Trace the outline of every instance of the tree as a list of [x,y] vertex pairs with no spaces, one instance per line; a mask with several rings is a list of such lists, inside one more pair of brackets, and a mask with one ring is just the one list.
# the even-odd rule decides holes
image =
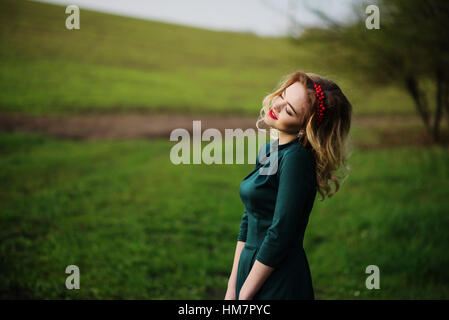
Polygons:
[[[440,125],[444,111],[449,125],[449,37],[446,33],[449,28],[449,1],[441,0],[380,0],[375,3],[380,8],[380,29],[368,30],[365,25],[366,18],[365,9],[369,3],[358,3],[353,7],[357,18],[349,24],[338,23],[329,18],[323,10],[314,10],[328,25],[323,28],[310,28],[306,30],[300,39],[291,39],[296,43],[301,44],[316,41],[325,41],[330,48],[323,57],[336,71],[345,72],[339,66],[346,66],[348,60],[354,68],[358,68],[365,79],[374,83],[386,84],[391,83],[401,83],[403,87],[413,99],[416,109],[424,124],[427,131],[435,142],[440,142]],[[434,108],[430,108],[430,93],[434,91],[435,97]],[[435,90],[426,90],[423,85],[430,84]]]

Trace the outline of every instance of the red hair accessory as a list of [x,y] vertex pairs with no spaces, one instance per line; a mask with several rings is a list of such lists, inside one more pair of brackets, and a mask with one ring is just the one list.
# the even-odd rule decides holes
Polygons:
[[316,114],[317,116],[316,120],[316,124],[318,127],[321,123],[324,117],[325,108],[324,103],[325,97],[323,92],[321,86],[314,83],[315,93],[316,96],[319,102],[318,105]]

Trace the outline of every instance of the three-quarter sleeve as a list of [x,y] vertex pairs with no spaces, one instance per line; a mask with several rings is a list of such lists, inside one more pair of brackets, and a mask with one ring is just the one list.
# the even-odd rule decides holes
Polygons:
[[314,171],[313,155],[305,149],[301,148],[285,153],[283,157],[280,161],[278,173],[279,181],[278,189],[272,223],[268,229],[256,257],[260,262],[271,267],[276,268],[288,254],[292,247],[295,241],[299,241],[301,227],[307,222],[308,216],[307,210],[310,199],[314,194],[314,190],[316,186]]

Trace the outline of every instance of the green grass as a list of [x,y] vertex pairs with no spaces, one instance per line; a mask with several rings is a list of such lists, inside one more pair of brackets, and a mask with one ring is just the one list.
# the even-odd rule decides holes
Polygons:
[[[70,141],[56,140],[38,135],[2,133],[0,137],[0,202],[0,222],[0,298],[49,298],[88,299],[92,298],[195,299],[223,299],[231,266],[243,207],[238,192],[239,184],[254,165],[173,165],[169,160],[170,149],[175,143],[164,140],[106,141]],[[353,172],[333,199],[315,203],[306,233],[304,246],[309,259],[317,299],[424,299],[449,297],[448,217],[449,157],[446,150],[435,147],[427,149],[405,147],[373,151],[354,150],[350,162]],[[81,289],[72,291],[65,289],[65,267],[71,264],[79,265],[81,273]],[[380,290],[366,290],[365,285],[365,267],[372,264],[380,267]]]
[[[250,34],[212,31],[158,22],[148,21],[94,12],[81,8],[80,30],[66,30],[65,25],[65,7],[41,3],[12,0],[0,0],[0,111],[6,112],[17,111],[38,114],[68,114],[94,112],[161,112],[258,115],[263,97],[272,91],[283,76],[298,69],[321,74],[335,80],[354,104],[354,114],[415,114],[413,103],[401,88],[390,86],[385,88],[354,80],[357,70],[353,71],[354,77],[332,74],[328,65],[321,63],[320,56],[326,52],[326,43],[296,46],[284,38],[265,38]],[[348,60],[348,71],[352,67]]]

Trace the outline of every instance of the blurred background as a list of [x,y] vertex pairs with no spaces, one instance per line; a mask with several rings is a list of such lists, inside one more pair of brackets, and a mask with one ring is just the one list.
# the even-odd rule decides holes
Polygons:
[[[449,295],[449,155],[449,37],[449,2],[441,0],[327,1],[87,1],[32,1],[0,0],[0,298],[6,299],[224,299],[244,207],[238,193],[240,183],[255,164],[173,165],[170,160],[170,132],[176,128],[192,129],[192,120],[202,120],[202,128],[254,128],[263,97],[274,90],[283,76],[296,70],[317,73],[338,83],[353,105],[351,174],[333,198],[315,202],[304,239],[317,299],[447,299]],[[80,268],[80,290],[67,290],[65,267],[74,264]],[[367,265],[377,265],[380,270],[380,290],[368,290],[365,285]],[[66,6],[75,4],[80,7],[80,29],[66,29]],[[367,29],[367,5],[376,4],[380,10],[380,29]]]

